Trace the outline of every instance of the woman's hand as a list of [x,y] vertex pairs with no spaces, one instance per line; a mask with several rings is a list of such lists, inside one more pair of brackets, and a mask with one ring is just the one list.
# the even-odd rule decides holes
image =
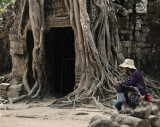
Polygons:
[[125,87],[132,91],[136,90],[132,87],[134,86],[129,86],[122,84],[122,87]]
[[118,81],[113,84],[117,85],[121,84],[121,81]]
[[120,83],[122,82],[118,81],[114,83],[113,86],[115,89],[120,90],[121,88],[120,87]]

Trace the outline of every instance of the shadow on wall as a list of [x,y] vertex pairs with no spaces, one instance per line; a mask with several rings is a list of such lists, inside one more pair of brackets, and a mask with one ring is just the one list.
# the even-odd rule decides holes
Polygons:
[[6,74],[11,72],[12,66],[11,57],[9,51],[10,50],[9,41],[7,43],[3,43],[5,42],[1,39],[0,40],[0,76],[2,76]]

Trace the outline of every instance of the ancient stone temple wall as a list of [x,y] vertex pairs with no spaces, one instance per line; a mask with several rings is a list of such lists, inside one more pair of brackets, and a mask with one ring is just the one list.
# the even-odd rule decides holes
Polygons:
[[[157,0],[140,0],[140,2],[135,4],[132,0],[123,0],[123,3],[121,3],[128,13],[128,15],[120,14],[116,14],[118,15],[120,40],[122,41],[123,45],[123,53],[126,58],[132,58],[136,61],[136,65],[138,69],[153,72],[156,70],[160,70],[160,58],[158,57],[160,53],[160,37],[158,36],[160,24],[159,21],[160,17],[157,12],[160,8],[160,4],[155,2]],[[12,57],[12,65],[7,65],[11,69],[12,67],[12,72],[13,76],[17,77],[21,77],[20,80],[21,80],[25,71],[25,52],[24,45],[27,40],[23,37],[18,36],[18,27],[22,10],[23,0],[17,0],[17,5],[16,3],[15,10],[16,16],[13,24],[10,30],[9,36],[10,42],[10,46],[8,44],[8,48],[10,47],[10,53]],[[56,27],[70,27],[69,16],[64,5],[61,0],[56,1],[46,1],[45,6],[45,17],[47,28]],[[94,6],[90,6],[88,9],[89,14],[92,14],[91,19],[91,28],[94,23],[97,13]],[[87,5],[92,4],[91,1],[86,1]],[[4,41],[5,40],[1,39],[0,44],[2,45]],[[26,22],[29,14],[26,14]],[[5,55],[0,53],[0,57]],[[7,50],[9,54],[9,51],[5,48],[2,50]],[[6,57],[0,58],[2,59]],[[3,69],[5,68],[1,66]]]
[[139,1],[141,2],[135,3],[133,1],[127,0],[123,6],[127,9],[129,15],[125,16],[120,14],[118,15],[119,27],[119,34],[123,45],[124,53],[125,58],[131,58],[135,60],[136,61],[136,65],[138,69],[143,70],[150,74],[156,70],[157,74],[158,75],[160,71],[160,65],[159,60],[160,62],[160,57],[158,57],[160,53],[160,38],[158,34],[160,24],[159,21],[160,17],[158,13],[157,12],[159,8],[160,10],[160,4],[156,3],[156,1],[144,0]]
[[[24,46],[25,38],[23,37],[18,36],[18,29],[20,21],[21,12],[22,10],[22,6],[24,1],[23,0],[21,1],[19,0],[15,6],[15,17],[14,22],[11,28],[10,29],[9,40],[10,38],[10,53],[12,57],[12,65],[13,63],[12,69],[12,73],[13,77],[20,77],[20,79],[16,79],[21,81],[24,73],[25,71],[25,63],[24,56],[25,58],[24,50]],[[27,19],[27,16],[26,17]]]

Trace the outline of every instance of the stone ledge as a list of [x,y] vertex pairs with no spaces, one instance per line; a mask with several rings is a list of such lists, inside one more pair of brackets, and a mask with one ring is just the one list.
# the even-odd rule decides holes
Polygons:
[[128,107],[125,111],[125,113],[132,115],[131,116],[143,119],[148,119],[150,115],[152,107],[152,103],[148,102],[141,102],[139,106],[137,108],[133,110],[129,108]]
[[5,90],[1,90],[0,88],[0,95],[5,96],[7,96],[7,91]]
[[9,88],[10,84],[8,83],[1,83],[0,85],[0,89],[3,90],[7,90]]
[[9,87],[9,91],[18,92],[23,91],[24,86],[22,85],[24,84],[19,84],[17,85],[12,85]]
[[158,115],[158,106],[157,105],[154,105],[152,106],[151,115]]
[[8,97],[17,97],[21,95],[21,92],[13,91],[8,91],[7,94]]
[[155,127],[153,126],[155,126],[158,119],[158,116],[152,115],[151,116],[150,114],[149,119],[151,123],[151,126]]
[[114,120],[116,122],[121,125],[128,125],[132,127],[149,127],[150,125],[150,120],[146,119],[142,119],[130,116],[129,116],[125,114],[120,114],[122,115],[118,115]]

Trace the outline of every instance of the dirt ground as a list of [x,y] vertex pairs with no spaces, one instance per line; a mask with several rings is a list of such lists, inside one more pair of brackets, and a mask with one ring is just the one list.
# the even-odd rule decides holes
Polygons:
[[[91,119],[94,115],[104,115],[109,118],[110,118],[110,115],[105,113],[102,111],[93,107],[83,108],[84,107],[79,108],[61,109],[54,108],[50,108],[49,106],[54,100],[54,98],[45,98],[41,101],[35,100],[27,104],[23,101],[15,104],[5,104],[1,105],[0,103],[0,127],[76,127],[86,127],[88,126]],[[116,113],[116,111],[115,109],[111,110],[112,109],[107,109],[107,113],[108,111],[111,112]]]

